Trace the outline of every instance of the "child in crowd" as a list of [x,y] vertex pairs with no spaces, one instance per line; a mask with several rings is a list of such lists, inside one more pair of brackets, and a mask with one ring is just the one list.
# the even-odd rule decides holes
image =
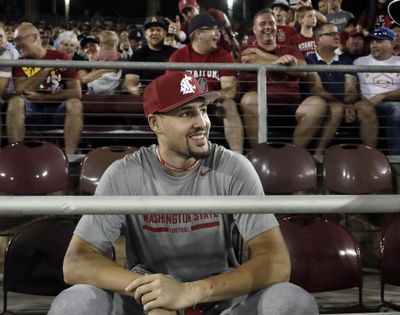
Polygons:
[[278,45],[287,45],[290,38],[297,34],[297,30],[293,27],[288,25],[289,19],[289,14],[290,8],[289,3],[285,0],[275,0],[271,6],[272,11],[276,21],[277,29],[276,40]]
[[[88,87],[89,93],[102,94],[113,94],[120,84],[120,81],[122,73],[121,69],[94,69],[85,76],[85,80]],[[113,31],[106,30],[100,33],[100,49],[97,55],[95,60],[100,61],[117,61],[121,60],[121,56],[118,50],[119,39],[117,34]]]
[[301,27],[300,33],[290,38],[289,44],[297,47],[301,52],[305,56],[316,51],[316,45],[313,36],[313,29],[317,24],[316,11],[310,6],[302,6],[296,10],[296,14]]

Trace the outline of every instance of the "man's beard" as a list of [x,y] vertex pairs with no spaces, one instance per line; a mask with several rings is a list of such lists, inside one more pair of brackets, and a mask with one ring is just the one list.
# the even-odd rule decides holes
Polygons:
[[193,151],[189,146],[188,152],[189,150],[189,156],[190,156],[196,159],[203,159],[208,157],[211,153],[211,147],[208,142],[208,150],[203,152],[197,152]]

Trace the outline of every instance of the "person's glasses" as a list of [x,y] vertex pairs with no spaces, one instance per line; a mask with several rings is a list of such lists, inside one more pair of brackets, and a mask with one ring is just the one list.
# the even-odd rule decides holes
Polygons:
[[320,34],[320,36],[330,36],[335,37],[339,35],[339,33],[334,31],[332,32],[328,32]]

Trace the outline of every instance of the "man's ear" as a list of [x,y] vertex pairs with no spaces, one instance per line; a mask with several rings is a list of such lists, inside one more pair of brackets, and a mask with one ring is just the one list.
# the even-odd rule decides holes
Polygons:
[[148,119],[148,123],[151,129],[157,134],[161,133],[160,132],[160,127],[159,125],[160,121],[160,117],[156,115],[152,114],[150,114],[147,119]]

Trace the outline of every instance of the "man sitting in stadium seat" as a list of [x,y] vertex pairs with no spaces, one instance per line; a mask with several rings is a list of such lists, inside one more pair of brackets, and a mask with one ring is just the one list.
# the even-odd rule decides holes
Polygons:
[[[70,69],[29,67],[13,68],[13,74],[17,95],[11,98],[8,105],[7,118],[7,131],[10,142],[22,140],[25,136],[25,124],[42,125],[55,124],[64,126],[65,152],[70,155],[75,152],[79,142],[83,121],[81,97],[81,87],[76,69]],[[17,47],[20,51],[23,59],[52,60],[69,60],[68,56],[60,51],[46,50],[42,45],[38,29],[32,23],[23,23],[15,29],[14,40]]]
[[[290,259],[277,221],[273,214],[160,214],[138,215],[84,215],[77,226],[64,259],[64,277],[67,282],[74,285],[56,297],[48,314],[57,315],[96,314],[141,315],[215,314],[248,315],[318,315],[318,308],[312,296],[299,287],[289,282],[290,274]],[[204,92],[195,77],[185,72],[176,71],[168,73],[153,80],[144,92],[144,110],[150,126],[157,136],[158,144],[143,148],[112,164],[102,177],[96,190],[96,196],[157,196],[264,195],[262,184],[254,168],[246,158],[223,147],[209,142],[210,121],[207,112],[207,104],[220,97],[217,91]],[[252,253],[251,258],[239,266],[233,251],[232,230],[235,224]],[[104,255],[119,237],[123,230],[126,237],[126,263],[123,267]]]
[[[315,154],[322,155],[334,136],[344,117],[347,122],[354,122],[357,118],[357,112],[354,103],[358,100],[357,79],[354,73],[334,72],[327,72],[313,72],[309,73],[310,91],[315,94],[323,97],[327,102],[329,106],[329,118],[325,120],[322,133],[319,138]],[[314,37],[317,47],[316,53],[306,56],[306,61],[308,64],[337,65],[352,65],[352,59],[345,55],[337,55],[335,52],[339,46],[339,34],[337,26],[331,23],[326,23],[317,27],[314,31]],[[359,110],[359,119],[363,119],[362,107]],[[369,144],[365,139],[364,143]],[[361,124],[365,123],[362,120]]]
[[[295,117],[298,121],[293,134],[293,143],[303,148],[307,147],[316,133],[327,110],[326,100],[318,96],[310,96],[301,101],[299,90],[299,77],[303,77],[305,73],[293,72],[268,72],[267,81],[268,126],[278,126],[283,127],[296,125]],[[244,48],[241,58],[242,63],[261,63],[285,65],[305,64],[303,56],[296,46],[276,46],[276,25],[274,16],[267,8],[256,13],[253,24],[253,31],[257,40],[256,44]],[[239,77],[241,90],[244,94],[241,99],[240,103],[243,113],[245,128],[251,146],[255,146],[258,142],[258,111],[257,74],[253,72],[241,72]]]
[[[360,72],[358,74],[362,99],[356,106],[365,108],[366,115],[365,119],[365,123],[360,126],[362,134],[369,139],[369,143],[375,146],[377,141],[378,131],[378,122],[376,118],[373,114],[376,110],[386,128],[386,133],[388,141],[389,155],[400,155],[400,77],[398,73],[370,73]],[[370,55],[356,59],[353,65],[360,65],[364,66],[375,65],[391,67],[400,65],[400,57],[393,55],[394,42],[396,38],[396,33],[389,28],[381,27],[372,32],[369,36],[370,42]]]
[[[225,137],[230,148],[232,150],[242,153],[243,149],[243,128],[242,124],[235,101],[237,83],[235,71],[211,70],[185,70],[197,78],[205,91],[220,91],[221,96],[216,103],[216,111],[223,117],[224,131]],[[189,38],[191,43],[173,53],[168,61],[173,62],[206,63],[234,63],[233,59],[230,53],[225,50],[218,45],[221,35],[219,28],[219,22],[207,13],[200,13],[192,18],[189,23]]]

